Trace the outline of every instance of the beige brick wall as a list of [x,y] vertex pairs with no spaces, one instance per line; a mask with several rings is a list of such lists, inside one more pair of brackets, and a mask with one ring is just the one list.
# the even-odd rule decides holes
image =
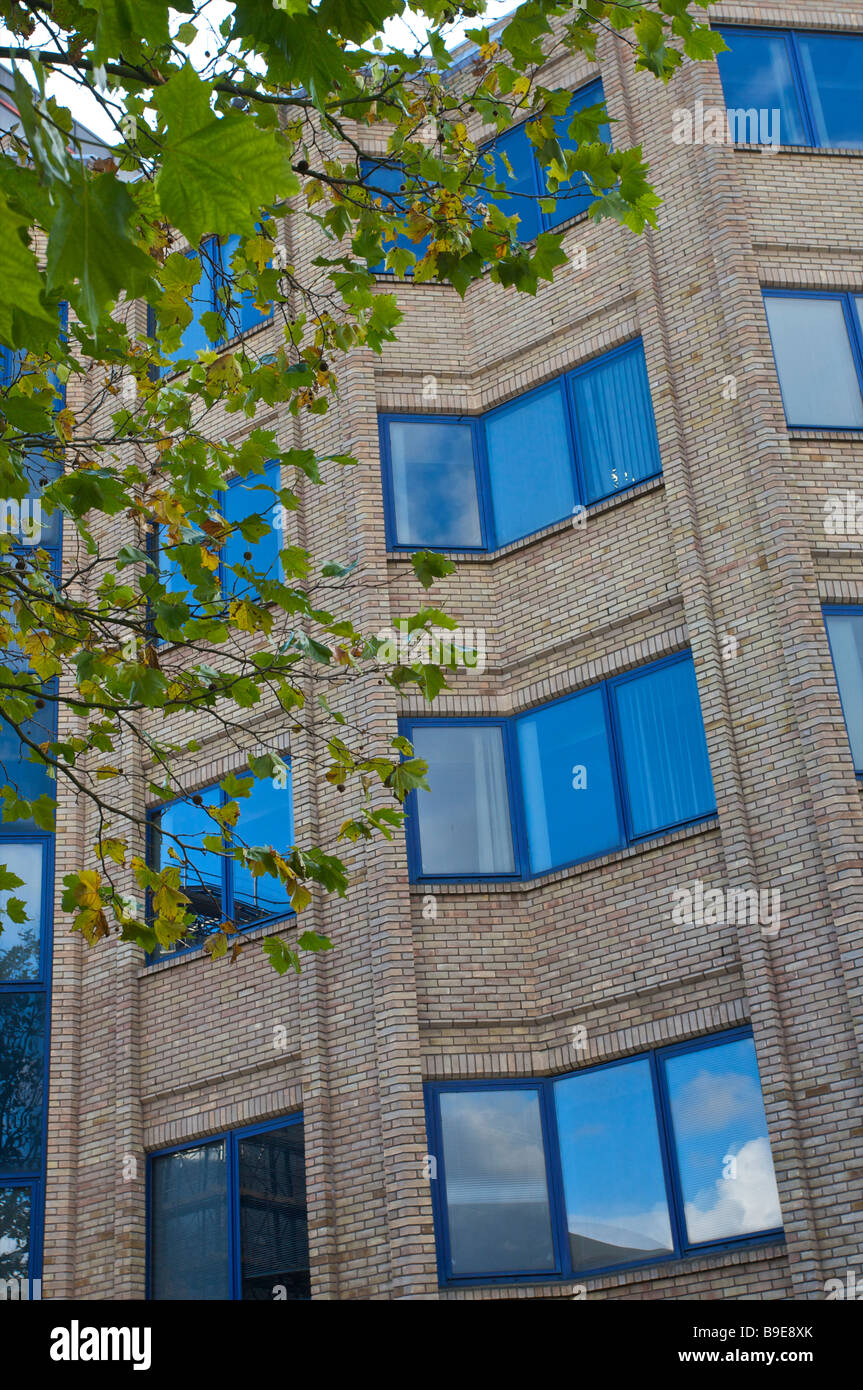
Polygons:
[[[58,909],[55,952],[45,1294],[132,1298],[144,1290],[144,1154],[151,1149],[304,1108],[314,1296],[337,1298],[438,1297],[422,1099],[422,1079],[551,1074],[749,1021],[754,1029],[787,1243],[586,1280],[588,1298],[810,1298],[861,1257],[861,846],[863,818],[819,607],[822,601],[863,601],[859,546],[823,534],[823,500],[830,489],[863,489],[863,438],[786,431],[759,289],[766,284],[863,290],[863,155],[673,145],[671,111],[694,103],[722,104],[716,67],[686,67],[667,88],[633,71],[628,50],[602,35],[597,56],[618,144],[642,143],[663,200],[659,230],[637,238],[613,225],[576,222],[565,232],[566,249],[587,248],[587,269],[570,266],[532,300],[481,280],[462,301],[445,286],[398,284],[405,320],[396,346],[351,356],[330,415],[310,424],[262,410],[282,441],[356,453],[356,470],[329,469],[325,488],[301,487],[306,506],[291,523],[317,556],[357,559],[359,578],[346,594],[356,624],[374,632],[421,599],[406,561],[385,549],[376,412],[423,410],[423,378],[436,377],[440,411],[483,411],[639,333],[644,341],[663,464],[663,480],[592,511],[583,529],[564,524],[490,557],[466,558],[440,592],[456,618],[488,631],[487,671],[459,674],[435,713],[508,714],[687,645],[694,653],[718,804],[718,821],[522,884],[439,886],[436,921],[422,918],[422,890],[409,885],[403,841],[346,851],[354,876],[345,902],[316,899],[309,913],[337,950],[306,965],[300,980],[275,977],[253,941],[236,967],[191,956],[148,970],[126,949],[85,950]],[[670,888],[698,877],[715,886],[771,886],[782,891],[783,930],[771,941],[752,927],[673,927]],[[293,735],[266,709],[250,721],[249,740],[274,736],[294,755],[297,838],[332,845],[348,801],[315,776],[311,730]],[[369,676],[309,683],[309,720],[320,692],[384,747],[400,714],[423,710]],[[714,13],[726,21],[863,29],[863,5],[724,4]],[[242,758],[205,725],[195,780],[202,786]],[[58,882],[93,833],[70,804],[61,822]],[[316,251],[307,232],[291,230],[290,257],[301,269]],[[596,70],[568,59],[548,79],[575,86]],[[589,1054],[574,1061],[567,1043],[574,1023],[588,1026]],[[527,1285],[518,1297],[572,1296],[571,1285]],[[501,1297],[499,1289],[448,1290],[447,1299]],[[122,1154],[138,1156],[138,1178],[123,1180]],[[273,1024],[288,1028],[289,1049],[273,1049]],[[275,340],[276,324],[254,335],[262,352]],[[722,659],[725,635],[739,638],[737,657]],[[128,793],[144,805],[142,767]],[[736,400],[722,398],[726,377],[737,378]]]

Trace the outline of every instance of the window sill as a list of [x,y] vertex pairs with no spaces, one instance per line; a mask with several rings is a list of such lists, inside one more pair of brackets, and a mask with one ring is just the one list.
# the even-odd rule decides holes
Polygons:
[[842,441],[863,439],[863,426],[835,427],[809,426],[787,426],[788,438],[796,440],[811,440]]
[[507,1295],[534,1299],[546,1296],[550,1298],[573,1297],[577,1291],[585,1290],[588,1296],[648,1282],[681,1277],[702,1272],[734,1268],[786,1255],[785,1237],[770,1237],[762,1243],[746,1241],[722,1251],[687,1255],[674,1259],[644,1264],[602,1274],[552,1278],[547,1276],[534,1282],[514,1281],[476,1281],[469,1284],[448,1284],[440,1286],[442,1298],[450,1300],[469,1299],[493,1290],[507,1290]]
[[448,894],[463,895],[497,893],[521,893],[533,891],[548,884],[567,880],[609,865],[619,863],[638,855],[705,834],[717,833],[719,828],[718,816],[714,816],[693,824],[672,830],[614,851],[524,879],[476,879],[442,880],[425,879],[411,882],[409,891],[415,896]]
[[[205,956],[204,943],[180,949],[163,958],[158,959],[139,967],[136,977],[140,980],[195,959],[200,960]],[[290,923],[294,915],[290,912],[283,918],[272,918],[254,927],[239,931],[235,934],[237,939],[243,942],[262,940],[285,929]]]
[[[419,288],[452,289],[450,281],[425,281],[417,283],[411,275],[398,277],[393,271],[373,269],[371,271],[377,281],[393,284],[415,285]],[[589,217],[589,209],[585,209],[541,231],[557,234],[587,221]],[[473,283],[483,281],[493,268],[487,264]],[[536,247],[536,237],[517,244],[529,247]]]
[[386,561],[409,563],[411,556],[416,550],[427,548],[462,563],[469,561],[480,563],[491,563],[543,541],[549,537],[571,530],[581,531],[583,525],[592,518],[628,503],[644,495],[664,488],[664,478],[661,474],[635,485],[631,488],[589,505],[579,515],[586,519],[585,523],[576,520],[571,516],[493,550],[485,551],[448,549],[444,547],[419,545],[387,551]]
[[748,142],[735,142],[732,147],[735,151],[759,154],[766,153],[771,155],[784,154],[837,157],[846,158],[850,157],[863,158],[863,149],[855,147],[841,147],[781,144],[775,147],[767,143],[760,143]]

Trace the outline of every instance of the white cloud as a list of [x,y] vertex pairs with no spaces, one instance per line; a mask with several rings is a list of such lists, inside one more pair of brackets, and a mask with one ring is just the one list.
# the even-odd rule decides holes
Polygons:
[[736,1155],[736,1176],[727,1178],[721,1177],[710,1187],[703,1189],[685,1208],[688,1235],[691,1242],[701,1242],[781,1227],[781,1213],[769,1142],[765,1135],[744,1143]]

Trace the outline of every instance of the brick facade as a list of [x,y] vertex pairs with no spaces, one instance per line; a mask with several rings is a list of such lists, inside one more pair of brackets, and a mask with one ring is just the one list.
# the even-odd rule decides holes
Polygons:
[[[398,284],[405,323],[382,357],[357,351],[341,371],[338,403],[318,422],[262,411],[256,422],[276,429],[281,442],[355,454],[357,469],[329,468],[323,488],[300,483],[304,506],[288,524],[319,561],[335,556],[359,562],[346,596],[357,626],[373,633],[423,602],[406,557],[386,552],[376,413],[383,410],[478,413],[640,334],[644,344],[663,465],[662,479],[590,510],[585,526],[558,525],[491,555],[464,557],[438,594],[457,620],[487,632],[487,670],[459,673],[433,713],[509,714],[688,646],[694,655],[718,806],[718,820],[520,884],[410,885],[403,837],[345,850],[353,880],[346,900],[315,897],[308,916],[337,949],[305,963],[301,978],[277,977],[259,951],[260,928],[237,966],[191,954],[147,968],[131,947],[85,948],[56,901],[44,1281],[45,1297],[140,1298],[145,1288],[145,1153],[300,1109],[304,1110],[313,1297],[341,1299],[497,1298],[499,1287],[439,1291],[426,1155],[423,1080],[552,1074],[748,1022],[753,1028],[785,1225],[785,1242],[585,1279],[588,1299],[822,1298],[824,1281],[857,1267],[863,1250],[861,1047],[863,1040],[863,816],[820,608],[822,601],[863,601],[859,542],[825,536],[821,517],[828,490],[863,489],[863,438],[786,429],[761,296],[762,285],[863,290],[863,152],[674,145],[672,110],[724,104],[715,64],[687,65],[667,87],[634,72],[627,48],[601,33],[598,62],[617,145],[642,144],[663,201],[659,230],[638,237],[610,223],[570,223],[563,244],[587,253],[531,299],[482,280],[462,300],[447,286]],[[418,698],[400,701],[376,674],[311,683],[302,733],[271,709],[251,716],[247,746],[274,730],[294,760],[297,841],[332,845],[350,805],[314,773],[313,736],[321,692],[382,749],[396,733],[399,714],[428,712]],[[714,887],[780,888],[783,927],[773,940],[753,926],[674,926],[671,889],[699,878]],[[863,31],[863,6],[814,3],[720,4],[710,15],[725,22]],[[71,796],[63,796],[58,835],[57,885],[95,834]],[[201,787],[244,759],[201,719],[201,758],[189,775]],[[568,57],[549,66],[548,85],[578,86],[598,69]],[[289,221],[282,234],[300,277],[318,248]],[[506,1296],[568,1297],[572,1285],[540,1283],[505,1290]],[[129,805],[145,806],[146,767],[135,765]],[[575,1024],[587,1027],[588,1050],[575,1058],[568,1042]],[[278,331],[265,325],[255,336],[264,352]],[[287,1028],[288,1049],[273,1047],[275,1025]],[[250,426],[226,417],[225,438]],[[422,914],[431,892],[437,917]]]

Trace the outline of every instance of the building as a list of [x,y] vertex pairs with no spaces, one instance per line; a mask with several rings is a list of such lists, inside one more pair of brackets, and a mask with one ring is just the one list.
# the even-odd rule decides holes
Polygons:
[[[281,440],[357,455],[360,467],[304,489],[301,542],[358,562],[356,625],[385,632],[422,600],[406,557],[417,544],[449,550],[460,562],[440,593],[479,658],[433,706],[402,700],[374,674],[339,691],[339,708],[385,745],[402,729],[429,762],[438,797],[414,806],[408,837],[348,849],[353,885],[346,900],[315,899],[308,915],[336,950],[306,961],[301,978],[278,977],[254,947],[233,968],[192,950],[145,965],[131,947],[88,949],[66,930],[55,886],[50,1007],[49,1095],[44,1136],[0,1189],[8,1210],[33,1190],[32,1266],[46,1298],[364,1298],[815,1299],[861,1261],[863,841],[863,509],[863,9],[724,0],[711,13],[732,47],[721,64],[687,65],[666,88],[633,70],[622,45],[600,35],[597,66],[568,57],[550,65],[546,81],[582,94],[600,80],[618,143],[642,144],[663,202],[660,229],[640,237],[577,213],[561,225],[571,263],[533,299],[480,281],[461,299],[447,286],[398,284],[405,323],[382,359],[358,351],[341,372],[338,405],[314,426],[273,418]],[[296,730],[265,710],[249,738],[278,738],[291,760],[295,836],[333,844],[345,812],[339,792],[315,778],[313,726]],[[211,728],[189,776],[202,791],[245,760]],[[56,886],[92,832],[65,794],[54,848]],[[250,908],[249,942],[272,932],[273,915]],[[302,236],[287,249],[300,266],[317,252]],[[128,792],[146,805],[146,768]],[[271,325],[248,325],[266,351]]]

